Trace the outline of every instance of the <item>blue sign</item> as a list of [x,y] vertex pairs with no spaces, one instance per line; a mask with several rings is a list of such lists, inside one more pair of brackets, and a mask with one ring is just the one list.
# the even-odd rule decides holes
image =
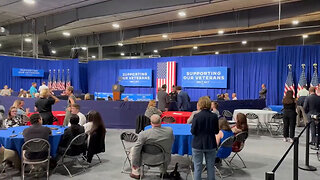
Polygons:
[[16,68],[12,68],[12,76],[27,77],[44,77],[44,70],[40,69],[32,69]]
[[182,68],[182,86],[185,87],[206,88],[227,88],[227,67],[200,67],[198,68]]
[[[153,95],[151,94],[121,94],[121,98],[122,100],[127,97],[128,99],[128,101],[148,101],[153,99]],[[113,94],[111,93],[99,92],[95,92],[94,94],[95,100],[98,98],[105,98],[103,99],[108,100],[108,96],[111,96],[109,97],[113,98]]]
[[119,78],[120,76],[122,80],[120,82],[121,85],[126,86],[145,87],[151,87],[152,85],[152,69],[120,69],[119,72]]

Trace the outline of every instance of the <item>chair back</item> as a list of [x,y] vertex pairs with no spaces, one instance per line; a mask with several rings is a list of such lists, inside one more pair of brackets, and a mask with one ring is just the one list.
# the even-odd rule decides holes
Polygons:
[[165,116],[161,118],[161,122],[168,123],[175,123],[176,121],[176,119],[174,117],[170,116]]
[[282,121],[283,119],[283,114],[282,113],[278,113],[272,116],[272,122],[278,121]]
[[[83,146],[85,143],[87,138],[87,134],[83,133],[81,134],[80,134],[73,138],[69,145],[68,146],[64,153],[64,157],[68,152],[69,157],[70,155],[74,156],[72,155],[78,155],[82,153],[83,153],[81,149],[80,146]],[[70,154],[69,152],[72,148],[74,151],[78,151],[76,153],[72,153]],[[78,148],[76,149],[75,149],[76,146]],[[73,146],[74,146],[75,146],[74,149]],[[79,147],[80,149],[78,149]]]
[[139,115],[136,119],[136,132],[137,134],[144,130],[145,126],[152,124],[150,122],[150,120],[147,116],[143,115]]
[[123,132],[120,136],[121,141],[129,142],[133,143],[137,141],[138,137],[135,133],[129,132]]
[[226,110],[225,109],[222,113],[222,116],[228,119],[228,118],[232,118],[233,116],[233,115],[230,111]]
[[235,137],[235,141],[237,142],[244,143],[248,137],[248,132],[242,132],[238,133]]
[[[142,147],[142,161],[144,165],[153,166],[158,166],[164,163],[165,161],[165,151],[162,146],[158,144],[153,142],[149,142],[147,141]],[[156,162],[153,160],[149,158],[143,158],[145,154],[146,154],[159,157],[160,155],[161,159],[160,157],[161,160]]]
[[247,119],[251,119],[251,120],[255,119],[259,119],[258,115],[254,113],[247,113],[246,115]]
[[222,142],[219,147],[220,149],[222,147],[227,148],[231,148],[233,144],[235,141],[235,136],[231,136],[229,137]]
[[49,155],[50,156],[50,144],[47,140],[39,138],[34,138],[29,140],[22,145],[22,153],[24,150],[31,153],[48,152],[49,152],[48,156]]

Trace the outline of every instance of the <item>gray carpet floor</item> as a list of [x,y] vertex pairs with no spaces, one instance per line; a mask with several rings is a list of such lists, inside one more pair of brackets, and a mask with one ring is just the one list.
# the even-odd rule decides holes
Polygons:
[[[283,142],[282,137],[272,137],[267,133],[263,133],[260,135],[256,135],[256,133],[250,133],[249,137],[242,152],[240,154],[247,166],[247,168],[235,168],[233,174],[223,179],[230,180],[236,179],[243,180],[261,180],[265,179],[265,172],[272,170],[290,145],[288,142]],[[120,141],[120,134],[124,131],[134,131],[132,130],[126,130],[108,129],[106,137],[106,152],[100,155],[102,163],[89,168],[84,172],[72,178],[78,180],[101,180],[106,179],[114,180],[131,179],[128,174],[121,173],[123,162],[126,157]],[[293,179],[293,151],[291,151],[276,172],[276,179],[287,180]],[[310,164],[316,167],[317,171],[310,172],[301,170],[298,171],[299,175],[299,179],[308,180],[319,180],[320,176],[320,161],[317,160],[316,151],[310,149]],[[187,156],[172,155],[172,160],[168,171],[171,172],[176,162],[179,162],[179,169],[182,179],[192,179],[188,169],[188,165],[190,161]],[[65,170],[59,167],[54,174],[50,176],[50,179],[58,180],[69,179]],[[305,148],[305,138],[304,136],[300,139],[299,150],[299,164],[304,164]],[[160,179],[158,173],[152,173],[151,170],[155,171],[159,169],[150,169],[149,171],[143,179],[149,180],[154,179]],[[14,179],[20,179],[20,176],[16,172],[11,172]],[[235,157],[234,164],[241,167],[241,161]],[[229,172],[224,163],[221,168],[225,174]],[[296,134],[302,130],[302,128],[296,128]],[[73,171],[78,172],[79,168],[72,168]],[[26,178],[29,179],[36,179],[34,176]],[[203,173],[203,178],[205,178],[207,174]],[[93,163],[98,162],[96,158]],[[217,175],[216,179],[220,179]],[[36,178],[39,179],[46,179],[44,178]],[[5,179],[9,179],[7,176]]]

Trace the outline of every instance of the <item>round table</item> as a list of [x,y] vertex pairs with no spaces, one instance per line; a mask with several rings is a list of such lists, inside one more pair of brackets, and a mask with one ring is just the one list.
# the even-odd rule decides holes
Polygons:
[[[192,155],[192,151],[191,144],[193,136],[192,137],[191,130],[191,124],[162,124],[163,127],[169,127],[173,129],[173,133],[175,137],[174,142],[172,148],[172,154],[178,154],[182,156],[186,154],[188,155]],[[152,128],[151,127],[151,125],[147,126],[146,125],[145,130]]]
[[[66,112],[65,114],[65,111],[52,111],[53,116],[57,118],[57,122],[53,122],[53,125],[63,125],[64,120]],[[33,113],[29,113],[28,116],[29,117],[33,114],[38,113],[36,112],[31,112]],[[29,122],[27,125],[31,125]]]
[[[22,134],[22,133],[24,129],[30,127],[28,126],[17,126],[19,127],[15,127],[9,128],[5,130],[0,130],[0,142],[5,148],[17,151],[20,156],[21,154],[21,149],[24,142],[24,138]],[[49,138],[49,142],[51,146],[50,152],[52,157],[55,157],[57,152],[60,141],[66,127],[64,127],[53,125],[46,125],[47,127],[52,128],[59,128],[56,130],[51,130],[52,134]],[[13,137],[9,137],[14,134],[18,136]]]
[[244,113],[242,114],[252,113],[256,114],[259,118],[260,123],[264,122],[264,124],[267,124],[272,119],[273,115],[274,115],[278,113],[275,111],[266,110],[250,109],[235,109],[233,115],[233,119],[236,120],[236,117],[238,113]]
[[187,123],[187,119],[191,116],[192,113],[191,112],[181,111],[166,111],[162,113],[161,117],[167,116],[171,116],[175,118],[176,119],[176,123],[181,124],[185,124]]

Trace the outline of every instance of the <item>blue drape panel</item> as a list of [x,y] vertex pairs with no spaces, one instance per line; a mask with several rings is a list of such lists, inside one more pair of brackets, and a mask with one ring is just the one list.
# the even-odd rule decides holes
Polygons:
[[181,57],[169,57],[149,59],[123,60],[91,61],[88,64],[88,90],[90,93],[99,92],[111,92],[111,88],[118,78],[119,69],[128,69],[149,68],[153,69],[153,88],[139,88],[126,87],[125,93],[152,93],[155,98],[156,92],[155,88],[156,80],[156,71],[158,62],[175,61],[177,62],[177,84],[181,85],[181,68],[186,67],[199,67],[222,66],[228,67],[228,89],[211,89],[189,88],[184,88],[184,90],[188,92],[192,101],[197,101],[199,97],[207,95],[211,96],[212,99],[216,99],[216,94],[228,92],[231,98],[233,91],[237,93],[239,99],[253,99],[258,98],[258,94],[262,83],[265,83],[269,91],[267,104],[273,104],[277,102],[275,94],[277,93],[277,63],[276,52],[264,52],[260,53],[245,53],[221,55],[195,56]]
[[[80,88],[79,77],[79,64],[78,60],[60,60],[56,61],[50,60],[43,60],[31,58],[12,57],[6,56],[0,56],[0,65],[1,63],[0,70],[1,74],[0,79],[0,90],[6,84],[15,91],[19,91],[20,87],[28,91],[32,82],[37,82],[39,86],[43,80],[47,82],[48,74],[49,69],[70,69],[71,75],[71,81],[76,90]],[[12,77],[12,68],[16,68],[39,69],[43,69],[45,72],[45,78],[39,78],[17,77]]]
[[88,91],[88,64],[86,63],[79,63],[79,73],[80,89],[81,89],[83,93],[87,93]]

